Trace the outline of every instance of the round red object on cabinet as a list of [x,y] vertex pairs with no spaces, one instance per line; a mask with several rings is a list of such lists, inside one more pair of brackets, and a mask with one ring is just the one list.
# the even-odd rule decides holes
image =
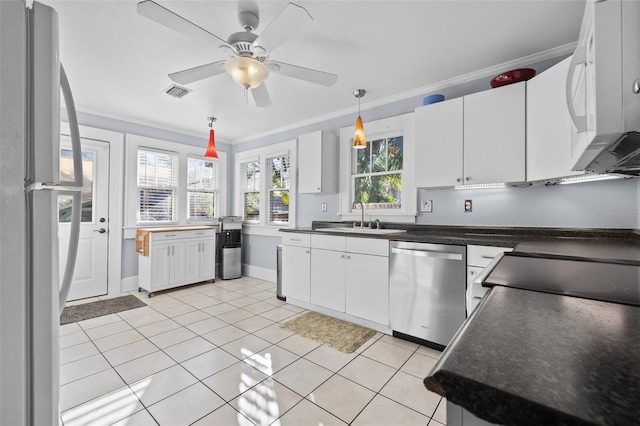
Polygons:
[[492,88],[495,88],[514,83],[522,81],[526,81],[530,79],[536,75],[536,70],[529,68],[522,68],[508,71],[500,74],[496,76],[492,79],[490,83]]

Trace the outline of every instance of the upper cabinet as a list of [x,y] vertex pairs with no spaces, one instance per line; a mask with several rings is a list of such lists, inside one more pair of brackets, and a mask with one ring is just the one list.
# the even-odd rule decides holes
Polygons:
[[521,82],[470,95],[464,97],[464,184],[475,184],[525,181],[525,124],[526,82]]
[[451,186],[460,184],[463,174],[463,98],[456,98],[451,100],[437,103],[415,109],[416,163],[415,167],[416,179],[416,187],[434,187]]
[[338,172],[336,164],[338,160],[337,151],[337,137],[332,134],[319,131],[302,135],[298,139],[298,193],[336,193],[338,190],[338,182],[337,178]]
[[572,138],[575,134],[567,106],[565,94],[565,87],[567,80],[567,76],[571,62],[571,56],[535,77],[527,82],[527,181],[533,181],[558,178],[583,173],[570,171],[576,159],[572,159]]
[[416,140],[416,186],[421,187],[452,186],[462,184],[476,184],[525,181],[525,123],[526,83],[522,82],[446,101],[417,108],[415,112]]

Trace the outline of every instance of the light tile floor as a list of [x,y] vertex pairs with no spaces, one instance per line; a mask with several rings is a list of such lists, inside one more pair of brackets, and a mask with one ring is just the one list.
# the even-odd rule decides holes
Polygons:
[[60,394],[61,424],[70,425],[265,425],[446,425],[446,400],[424,389],[422,381],[441,353],[379,332],[353,354],[346,354],[280,329],[281,324],[306,311],[278,300],[275,295],[275,284],[247,277],[239,279],[200,284],[160,293],[149,299],[147,293],[132,293],[148,304],[144,307],[62,326],[60,332]]

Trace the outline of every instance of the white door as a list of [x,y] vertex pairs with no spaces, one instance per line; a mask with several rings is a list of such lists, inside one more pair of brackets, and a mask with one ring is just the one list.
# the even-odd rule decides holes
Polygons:
[[[84,184],[82,196],[82,219],[81,223],[77,258],[73,278],[68,297],[69,301],[107,294],[108,246],[109,219],[108,214],[109,170],[109,143],[82,138],[82,149]],[[58,199],[59,211],[59,250],[60,271],[64,270],[69,239],[70,225],[70,206],[71,198],[60,195]],[[61,180],[71,180],[73,176],[70,137],[61,135],[60,166]]]

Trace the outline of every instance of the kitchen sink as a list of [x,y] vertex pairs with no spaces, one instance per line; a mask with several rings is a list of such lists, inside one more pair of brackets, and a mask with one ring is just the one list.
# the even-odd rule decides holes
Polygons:
[[401,233],[406,233],[406,230],[398,229],[381,229],[344,227],[330,227],[326,228],[319,228],[315,231],[327,232],[348,233],[354,233],[376,235],[381,235]]

